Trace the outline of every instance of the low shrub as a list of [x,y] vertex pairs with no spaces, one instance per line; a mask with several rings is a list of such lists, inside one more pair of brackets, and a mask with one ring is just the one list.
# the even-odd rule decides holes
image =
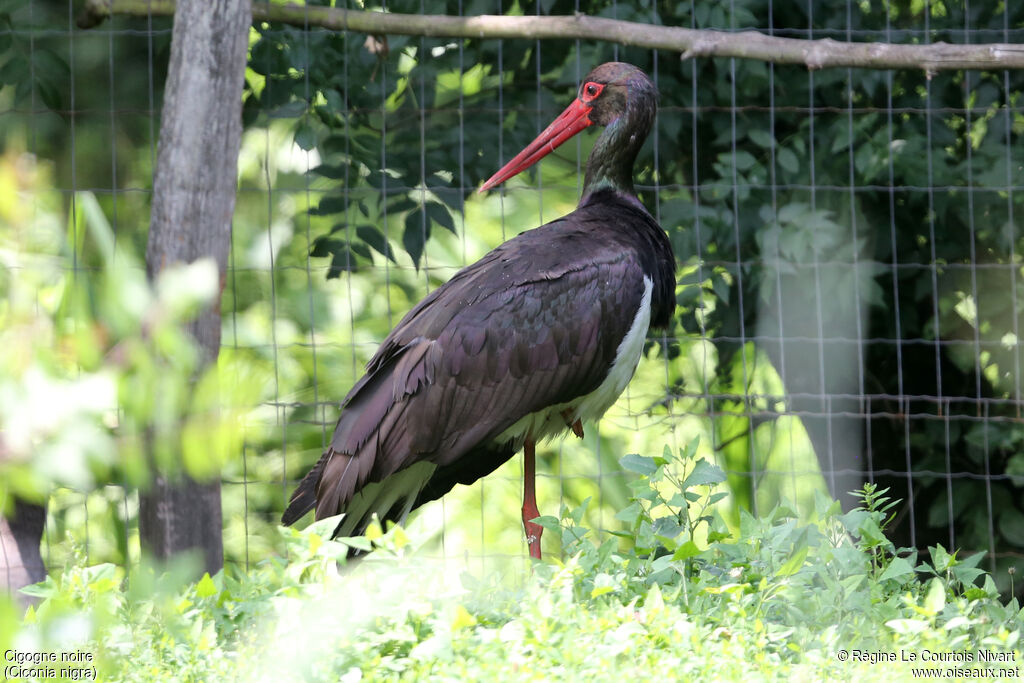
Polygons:
[[[424,557],[401,528],[372,528],[366,539],[328,539],[337,520],[324,520],[303,531],[283,528],[289,557],[272,557],[249,571],[234,566],[190,584],[180,579],[186,569],[138,567],[127,574],[116,565],[72,566],[26,591],[42,601],[21,618],[9,602],[0,611],[6,667],[18,653],[65,653],[90,662],[67,664],[64,679],[75,679],[75,666],[110,681],[166,680],[323,681],[398,680],[571,680],[616,681],[633,676],[682,680],[810,680],[841,679],[894,680],[927,677],[1010,678],[1021,675],[1023,612],[1015,600],[1004,605],[991,577],[978,567],[982,554],[963,558],[937,545],[922,559],[913,550],[894,547],[884,534],[895,502],[869,483],[858,492],[862,506],[844,514],[835,501],[818,498],[814,519],[804,523],[783,506],[757,518],[743,513],[738,530],[729,530],[713,509],[723,495],[714,491],[725,475],[707,460],[693,460],[695,445],[677,455],[667,449],[661,457],[625,456],[622,466],[638,474],[630,504],[617,516],[627,527],[596,543],[596,531],[581,526],[585,505],[539,521],[562,539],[563,559],[517,566],[505,575],[473,576],[457,561]],[[350,546],[374,550],[361,559],[345,563]]]

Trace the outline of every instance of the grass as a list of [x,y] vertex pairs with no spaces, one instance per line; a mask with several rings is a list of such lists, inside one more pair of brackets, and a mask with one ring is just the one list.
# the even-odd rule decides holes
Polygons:
[[[884,535],[893,501],[869,484],[860,491],[861,508],[843,514],[836,502],[819,497],[812,522],[804,523],[783,506],[758,519],[744,514],[738,535],[730,535],[713,511],[723,473],[705,460],[693,461],[693,447],[677,455],[667,450],[661,457],[625,456],[622,465],[638,474],[631,503],[618,515],[628,530],[597,544],[594,531],[581,526],[585,506],[539,520],[562,541],[564,560],[547,560],[528,569],[516,560],[505,574],[471,575],[456,562],[425,558],[401,528],[373,529],[365,539],[327,539],[334,522],[325,520],[304,531],[283,529],[290,557],[270,557],[247,573],[236,566],[193,583],[181,582],[182,570],[135,567],[128,576],[116,565],[72,566],[28,591],[43,601],[21,618],[9,602],[0,612],[0,647],[7,652],[85,652],[101,680],[377,681],[382,680],[567,680],[620,681],[627,677],[681,680],[912,680],[926,667],[939,676],[984,679],[1021,676],[1024,613],[1016,601],[1004,605],[992,579],[977,567],[981,554],[965,558],[936,546],[926,559],[892,545]],[[344,557],[352,544],[375,550],[357,562],[345,564]]]

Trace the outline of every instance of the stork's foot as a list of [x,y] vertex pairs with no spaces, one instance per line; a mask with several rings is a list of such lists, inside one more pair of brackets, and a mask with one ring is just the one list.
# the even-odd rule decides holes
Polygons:
[[560,412],[563,418],[567,427],[569,427],[578,438],[584,438],[584,433],[582,423],[580,418],[578,418],[574,421],[572,421],[572,410],[568,408]]
[[527,504],[523,504],[522,513],[523,523],[530,555],[533,558],[541,560],[541,538],[544,528],[537,523],[529,521],[540,516],[536,505],[531,508]]

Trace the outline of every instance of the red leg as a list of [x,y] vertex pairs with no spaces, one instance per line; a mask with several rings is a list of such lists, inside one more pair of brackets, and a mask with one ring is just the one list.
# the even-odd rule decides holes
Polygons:
[[534,522],[528,521],[540,516],[536,501],[535,486],[535,443],[529,439],[524,443],[524,501],[522,509],[522,515],[524,527],[531,557],[541,560],[541,536],[544,528]]

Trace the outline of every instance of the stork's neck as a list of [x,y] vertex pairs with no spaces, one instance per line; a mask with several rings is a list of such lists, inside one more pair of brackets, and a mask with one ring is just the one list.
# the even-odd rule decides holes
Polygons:
[[602,189],[610,189],[620,194],[635,197],[633,178],[634,163],[638,153],[647,137],[653,122],[653,111],[646,107],[630,107],[624,114],[607,125],[595,144],[587,162],[581,204],[593,193]]

